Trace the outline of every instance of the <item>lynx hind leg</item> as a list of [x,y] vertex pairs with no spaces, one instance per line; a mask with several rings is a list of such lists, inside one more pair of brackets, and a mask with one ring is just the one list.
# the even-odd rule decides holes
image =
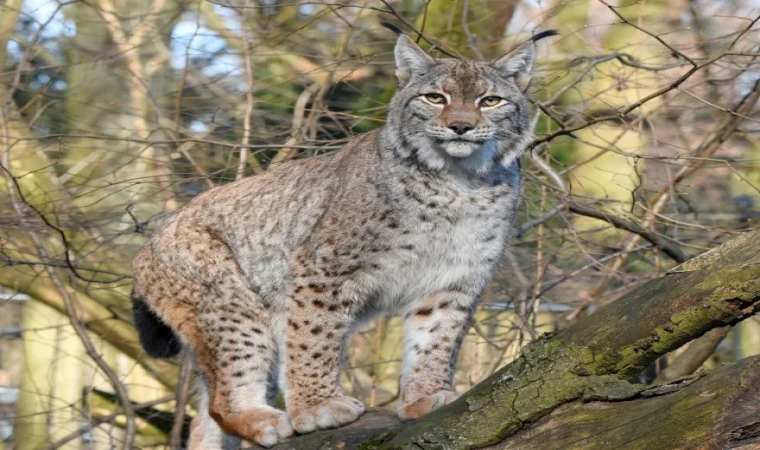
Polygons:
[[187,445],[187,450],[238,450],[240,447],[241,439],[235,436],[229,435],[223,431],[213,418],[209,415],[209,391],[205,380],[202,375],[198,377],[197,385],[197,389],[199,396],[199,406],[198,413],[192,422],[190,436]]
[[[154,272],[160,274],[154,285],[147,284],[157,300],[149,303],[195,352],[197,363],[204,375],[209,391],[208,413],[223,431],[265,447],[272,446],[293,433],[286,413],[267,405],[268,376],[275,368],[275,346],[269,326],[269,311],[262,298],[254,292],[226,246],[206,233],[188,228],[177,234],[183,238],[176,243],[192,242],[187,248],[170,248],[168,253],[178,255],[166,263],[155,265]],[[217,435],[212,425],[196,428],[201,435],[192,442],[202,442],[206,439],[201,433],[210,432],[209,441],[217,442]]]
[[[209,411],[224,430],[265,447],[272,446],[293,434],[287,414],[268,405],[269,375],[275,368],[275,346],[269,329],[264,321],[254,320],[255,313],[248,313],[246,308],[220,306],[222,295],[217,295],[213,310],[202,313],[200,319],[203,334],[211,349],[211,357],[199,362],[209,380],[211,399]],[[230,293],[235,297],[239,296],[240,291]]]
[[267,400],[270,373],[276,370],[276,344],[272,331],[269,305],[251,287],[226,246],[211,239],[205,256],[207,264],[202,265],[208,275],[207,283],[210,287],[199,308],[198,327],[209,351],[204,354],[198,354],[198,361],[208,380],[210,395],[209,411],[223,430],[265,447],[272,446],[293,434],[287,414],[268,405]]

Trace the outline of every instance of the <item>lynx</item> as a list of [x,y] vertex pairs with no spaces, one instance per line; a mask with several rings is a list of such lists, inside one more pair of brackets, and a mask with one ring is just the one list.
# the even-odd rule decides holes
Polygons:
[[[389,105],[386,126],[355,138],[334,153],[288,162],[261,174],[206,191],[167,219],[135,258],[134,315],[143,346],[152,357],[171,357],[187,346],[193,353],[204,384],[202,407],[191,434],[190,449],[222,449],[227,433],[269,447],[293,434],[341,426],[356,420],[365,411],[363,403],[343,393],[339,384],[342,357],[352,331],[379,314],[398,314],[404,317],[404,341],[399,413],[403,419],[415,419],[458,398],[451,383],[457,355],[477,303],[506,245],[520,197],[519,156],[532,138],[527,93],[534,56],[533,39],[501,59],[486,63],[460,59],[434,59],[402,33],[394,50],[398,88]],[[274,391],[282,390],[288,413],[271,406]]]

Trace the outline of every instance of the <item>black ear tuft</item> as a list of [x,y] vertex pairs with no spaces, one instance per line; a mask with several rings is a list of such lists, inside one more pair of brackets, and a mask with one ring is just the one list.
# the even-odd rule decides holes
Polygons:
[[548,37],[559,35],[560,33],[558,30],[554,29],[550,30],[546,30],[539,33],[538,33],[530,38],[530,41],[535,42]]
[[514,78],[519,88],[523,91],[527,90],[530,83],[532,69],[535,57],[535,42],[547,37],[558,35],[560,31],[554,30],[547,30],[538,33],[525,41],[521,44],[505,55],[492,63],[493,66],[502,71],[505,76],[510,76]]
[[405,34],[399,28],[394,25],[390,23],[385,21],[380,21],[380,25],[392,31],[397,35],[400,35]]

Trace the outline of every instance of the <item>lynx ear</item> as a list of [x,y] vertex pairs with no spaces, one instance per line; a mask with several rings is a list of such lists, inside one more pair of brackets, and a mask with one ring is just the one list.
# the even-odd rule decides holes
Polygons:
[[517,86],[523,91],[527,90],[530,83],[532,69],[535,57],[535,46],[533,42],[529,41],[516,51],[511,52],[492,63],[492,65],[502,72],[505,76],[514,77]]
[[394,52],[396,67],[396,75],[399,82],[402,85],[406,84],[412,76],[423,74],[431,67],[435,64],[435,60],[430,56],[411,39],[407,36],[403,34],[399,36]]

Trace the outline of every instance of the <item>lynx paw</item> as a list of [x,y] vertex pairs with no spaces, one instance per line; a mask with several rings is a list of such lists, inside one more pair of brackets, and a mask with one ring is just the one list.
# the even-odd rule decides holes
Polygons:
[[270,447],[285,439],[293,434],[293,430],[290,424],[288,416],[284,411],[269,407],[260,407],[240,413],[227,414],[223,416],[217,416],[216,421],[226,432],[243,438],[264,447]]
[[274,414],[251,425],[253,441],[263,447],[270,447],[287,438],[293,435],[293,431],[287,414],[283,411],[277,410]]
[[443,406],[452,402],[458,398],[459,394],[451,391],[441,390],[431,395],[420,398],[413,402],[407,403],[401,406],[399,410],[399,415],[402,420],[411,420],[419,418]]
[[365,410],[364,404],[360,401],[348,396],[338,396],[329,398],[316,405],[300,409],[291,413],[291,423],[294,429],[300,433],[308,433],[320,429],[325,429],[338,427],[356,421]]

